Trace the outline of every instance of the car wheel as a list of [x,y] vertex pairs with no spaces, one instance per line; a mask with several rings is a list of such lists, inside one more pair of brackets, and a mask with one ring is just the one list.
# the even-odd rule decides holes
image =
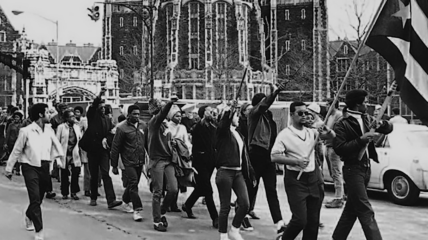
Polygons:
[[398,173],[389,178],[387,185],[387,190],[389,195],[394,203],[401,205],[413,205],[417,201],[419,197],[420,191],[416,185],[406,175],[402,173]]

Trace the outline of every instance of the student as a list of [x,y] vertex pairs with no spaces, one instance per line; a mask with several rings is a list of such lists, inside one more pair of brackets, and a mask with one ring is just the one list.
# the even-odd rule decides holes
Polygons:
[[49,185],[50,179],[49,168],[51,160],[64,156],[62,147],[55,135],[54,131],[48,123],[50,122],[50,115],[47,104],[42,103],[37,103],[31,107],[30,113],[32,124],[26,127],[21,129],[17,140],[8,160],[6,169],[6,175],[10,180],[12,177],[12,171],[13,167],[18,160],[21,163],[22,171],[30,202],[26,213],[25,221],[27,230],[31,231],[35,230],[35,240],[43,240],[43,226],[41,206],[42,201]]
[[239,232],[241,224],[248,211],[250,205],[247,188],[246,181],[252,183],[254,188],[256,181],[255,176],[248,157],[248,153],[242,135],[237,132],[236,128],[239,124],[239,117],[237,111],[237,102],[235,101],[230,110],[225,111],[219,123],[216,135],[216,151],[215,164],[217,169],[216,182],[220,199],[220,211],[218,223],[219,225],[220,240],[228,240],[227,228],[230,209],[231,194],[233,189],[237,197],[237,207],[236,211],[229,234],[230,239],[235,240],[241,240],[243,239]]

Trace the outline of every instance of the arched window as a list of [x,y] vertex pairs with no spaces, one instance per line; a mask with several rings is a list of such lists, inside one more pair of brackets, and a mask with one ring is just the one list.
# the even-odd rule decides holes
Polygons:
[[119,50],[119,54],[122,55],[123,55],[124,50],[123,46],[120,46]]
[[345,45],[343,50],[345,55],[349,54],[348,53],[348,47],[349,46]]
[[303,9],[301,11],[301,19],[306,19],[306,11],[307,10]]
[[305,40],[301,40],[301,46],[302,50],[306,50],[306,41]]
[[290,17],[289,14],[290,16],[289,11],[287,8],[285,11],[285,20],[290,20]]
[[120,17],[119,20],[120,24],[119,22],[120,27],[123,27],[124,23],[123,17]]

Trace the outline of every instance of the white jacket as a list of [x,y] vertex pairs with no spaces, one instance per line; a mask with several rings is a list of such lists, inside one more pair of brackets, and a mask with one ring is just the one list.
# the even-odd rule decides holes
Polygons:
[[[62,146],[63,152],[64,152],[64,156],[60,158],[60,159],[62,163],[61,169],[65,169],[66,165],[66,157],[68,145],[69,137],[69,126],[67,123],[63,123],[58,126],[58,128],[56,134],[57,137]],[[77,141],[75,147],[73,148],[72,155],[72,160],[75,167],[80,167],[81,165],[81,160],[79,146],[78,147],[79,142],[82,137],[82,134],[80,126],[76,124],[73,124],[74,132],[75,132]]]
[[44,131],[34,122],[26,127],[20,129],[19,135],[14,147],[9,157],[7,164],[6,171],[11,172],[16,162],[25,163],[35,167],[41,167],[41,161],[44,160],[50,161],[59,157],[63,157],[64,153],[58,140],[55,136],[54,130],[51,128],[50,124],[45,124]]

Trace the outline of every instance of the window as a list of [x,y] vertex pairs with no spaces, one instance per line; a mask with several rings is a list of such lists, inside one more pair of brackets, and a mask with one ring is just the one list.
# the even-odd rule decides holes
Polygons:
[[226,10],[226,4],[222,2],[221,2],[219,3],[218,4],[218,14],[225,14]]
[[110,98],[112,96],[114,96],[113,91],[112,89],[109,89],[109,94]]
[[122,55],[123,55],[124,48],[122,47],[124,46],[120,46],[119,50],[119,54]]
[[198,10],[198,6],[199,4],[195,2],[191,2],[193,3],[190,3],[190,14],[197,14]]
[[290,65],[287,64],[286,67],[285,73],[288,77],[290,74]]
[[286,40],[285,43],[285,50],[288,51],[290,50],[290,40]]
[[349,59],[347,58],[339,58],[337,61],[338,67],[338,71],[341,72],[346,72],[348,70],[350,63]]
[[136,55],[138,54],[138,50],[137,46],[133,46],[133,54]]
[[287,8],[285,11],[285,20],[290,20],[289,11]]
[[196,58],[191,58],[191,62],[190,69],[198,69],[198,59]]
[[301,11],[301,19],[306,19],[306,11],[307,10],[303,9]]
[[345,45],[343,51],[346,56],[348,53],[348,47],[349,46]]
[[124,70],[122,69],[120,69],[119,73],[119,77],[122,78],[124,77]]
[[138,22],[138,18],[134,16],[133,19],[133,26],[136,27],[137,27]]
[[124,20],[123,22],[123,17],[120,17],[119,20],[120,24],[119,22],[120,27],[123,27],[124,23],[123,24]]
[[0,42],[6,42],[6,32],[4,31],[0,31]]
[[306,41],[305,40],[301,40],[301,47],[303,51],[306,50]]

